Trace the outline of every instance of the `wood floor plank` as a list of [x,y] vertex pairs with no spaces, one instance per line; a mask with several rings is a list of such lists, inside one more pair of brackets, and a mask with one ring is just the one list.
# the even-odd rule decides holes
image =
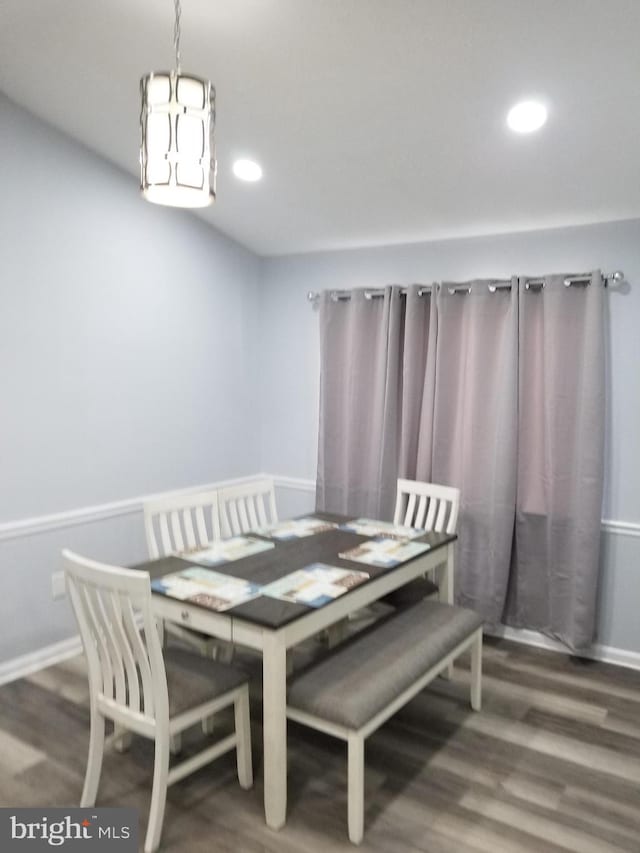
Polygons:
[[[638,684],[633,686],[613,684],[610,678],[600,677],[589,669],[583,669],[570,672],[558,671],[545,667],[544,662],[532,663],[525,663],[509,656],[505,657],[495,657],[491,655],[489,659],[491,666],[485,661],[485,668],[490,673],[496,673],[500,671],[504,676],[504,670],[511,671],[514,679],[529,686],[535,686],[534,681],[544,685],[545,691],[561,683],[564,693],[569,688],[574,688],[581,693],[582,698],[589,697],[597,698],[598,694],[624,699],[640,705],[640,672],[638,676]],[[524,675],[532,680],[523,679]]]
[[[600,726],[595,725],[578,720],[574,720],[532,707],[521,721],[528,725],[548,732],[562,735],[597,745],[624,755],[633,756],[640,761],[640,736],[632,735],[615,731],[608,726],[608,715]],[[640,728],[636,731],[640,735]]]
[[566,786],[561,801],[561,808],[573,814],[588,815],[591,819],[605,822],[608,825],[612,825],[619,830],[623,830],[636,840],[637,847],[640,848],[640,810],[639,806],[640,792],[635,804],[620,802],[617,798],[610,796],[606,790],[598,792],[577,786]]
[[490,817],[497,821],[510,827],[516,827],[538,839],[541,849],[552,843],[577,853],[619,853],[620,849],[630,849],[612,845],[601,838],[594,838],[590,833],[566,826],[556,821],[552,823],[510,803],[504,802],[498,799],[484,796],[472,791],[462,800],[462,806],[486,817]]
[[[597,724],[604,722],[611,700],[594,702],[577,699],[565,691],[558,690],[548,684],[543,688],[525,683],[519,683],[513,678],[511,670],[506,670],[509,677],[505,677],[505,672],[494,675],[483,671],[483,686],[488,694],[489,702],[494,694],[516,698],[533,707],[548,710],[571,719],[576,719]],[[469,684],[470,675],[467,670],[457,671],[457,680]],[[450,687],[445,682],[438,683],[434,689],[444,692]]]

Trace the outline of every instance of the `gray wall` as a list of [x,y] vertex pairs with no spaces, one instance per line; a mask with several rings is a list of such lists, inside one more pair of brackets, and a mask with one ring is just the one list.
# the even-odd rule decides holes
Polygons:
[[[640,380],[640,220],[491,237],[272,258],[263,261],[261,296],[262,349],[261,384],[263,398],[262,469],[293,477],[315,479],[316,465],[319,347],[317,314],[306,299],[306,291],[443,280],[587,270],[598,267],[606,271],[623,268],[631,287],[625,292],[610,292],[609,415],[607,446],[607,479],[602,517],[640,524]],[[640,621],[637,617],[637,603],[640,598],[640,539],[608,533],[603,537],[603,571],[599,641],[605,644],[640,651]]]
[[[0,401],[0,528],[3,523],[259,472],[261,451],[255,437],[255,342],[259,259],[186,212],[151,205],[140,198],[136,181],[0,96]],[[65,604],[50,602],[50,574],[58,566],[59,548],[66,543],[98,558],[130,561],[144,556],[141,520],[128,515],[90,525],[0,542],[0,662],[74,633]]]

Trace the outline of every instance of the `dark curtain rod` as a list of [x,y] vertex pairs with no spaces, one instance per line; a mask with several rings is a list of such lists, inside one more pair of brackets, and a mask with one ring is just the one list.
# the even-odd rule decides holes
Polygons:
[[[591,274],[586,273],[567,276],[564,280],[564,285],[568,287],[574,285],[588,285],[591,280]],[[510,279],[488,280],[487,286],[489,291],[493,292],[511,289],[512,284]],[[525,278],[525,289],[541,290],[545,285],[544,278],[538,277]],[[625,274],[620,270],[603,275],[604,285],[606,288],[609,282],[622,282]],[[331,292],[331,297],[334,301],[347,300],[351,298],[352,290],[336,290]],[[468,284],[447,286],[449,293],[471,293],[473,287]],[[386,288],[364,290],[365,298],[370,299],[383,296]],[[316,303],[320,297],[320,292],[309,291],[306,296],[310,302]],[[431,292],[433,285],[419,285],[418,296]],[[403,287],[400,292],[402,296],[407,294],[407,288]]]

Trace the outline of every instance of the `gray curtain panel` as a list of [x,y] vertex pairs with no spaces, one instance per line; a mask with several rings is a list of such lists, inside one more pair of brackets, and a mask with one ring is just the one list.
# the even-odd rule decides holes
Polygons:
[[408,288],[404,303],[405,308],[402,335],[398,343],[402,352],[402,387],[399,455],[397,476],[413,479],[429,480],[430,476],[435,372],[435,356],[437,337],[437,312],[432,306],[433,293],[437,292],[416,285]]
[[[507,591],[512,544],[516,494],[517,425],[518,282],[514,278],[511,289],[489,290],[490,282],[478,280],[461,285],[441,285],[437,298],[438,319],[431,452],[431,481],[456,486],[462,491],[455,579],[457,601],[478,611],[490,625],[498,623],[502,615]],[[419,479],[429,479],[427,467],[418,470]]]
[[389,518],[395,498],[400,432],[399,428],[402,386],[402,351],[399,344],[404,326],[404,300],[398,287],[387,287],[383,296],[367,298],[366,290],[354,290],[348,299],[335,299],[330,292],[322,293],[320,303],[321,386],[320,395],[320,419],[316,505],[319,510],[381,518]]
[[587,648],[594,638],[603,480],[605,399],[604,349],[605,291],[600,273],[594,272],[588,285],[565,286],[563,274],[546,277],[543,289],[526,289],[526,279],[520,280],[519,411],[518,487],[514,553],[508,606],[504,617],[508,625],[536,629],[558,639],[576,651]]

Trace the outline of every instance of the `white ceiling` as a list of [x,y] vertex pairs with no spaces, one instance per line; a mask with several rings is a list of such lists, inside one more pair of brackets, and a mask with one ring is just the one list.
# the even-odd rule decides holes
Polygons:
[[[491,233],[640,216],[640,0],[225,0],[182,0],[182,70],[211,78],[217,89],[218,202],[201,216],[261,255]],[[0,90],[137,177],[139,136],[139,77],[152,70],[165,70],[173,65],[173,0],[0,0]],[[540,133],[524,138],[505,129],[506,109],[525,96],[538,96],[549,104],[549,121]],[[232,161],[242,155],[260,161],[265,177],[259,184],[241,184],[231,174]]]

